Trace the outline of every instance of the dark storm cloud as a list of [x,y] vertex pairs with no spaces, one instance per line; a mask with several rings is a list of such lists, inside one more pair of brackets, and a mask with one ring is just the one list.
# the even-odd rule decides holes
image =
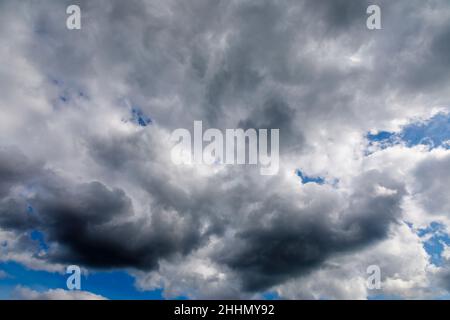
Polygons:
[[[159,259],[177,253],[187,253],[200,241],[197,229],[192,225],[189,216],[178,222],[176,217],[166,218],[164,212],[156,212],[150,216],[134,219],[131,199],[120,189],[110,189],[98,182],[75,184],[68,182],[49,171],[26,171],[29,160],[20,152],[0,153],[0,167],[11,169],[3,176],[8,178],[9,187],[20,186],[30,189],[35,195],[19,197],[5,194],[0,203],[0,225],[3,229],[21,233],[37,230],[43,232],[51,248],[47,257],[50,261],[62,263],[76,263],[86,266],[103,268],[122,267],[131,267],[149,270],[155,267]],[[15,170],[14,164],[24,165],[24,168]],[[32,212],[27,211],[28,206],[32,206]]]
[[[359,249],[378,240],[385,238],[391,224],[397,222],[401,215],[400,205],[405,191],[403,186],[378,172],[374,171],[358,178],[358,183],[362,189],[369,192],[357,192],[348,199],[348,206],[339,212],[335,212],[332,207],[321,206],[317,208],[298,209],[280,198],[270,198],[266,200],[259,212],[254,212],[251,222],[243,227],[237,234],[237,238],[225,247],[218,260],[227,264],[240,274],[246,290],[253,291],[263,290],[294,277],[307,273],[317,267],[331,255]],[[374,194],[377,184],[395,191],[392,195],[380,195]],[[323,198],[323,204],[327,203],[329,199]]]
[[188,224],[180,228],[175,221],[164,219],[163,214],[154,214],[151,218],[151,223],[146,219],[141,218],[136,220],[131,219],[132,210],[130,201],[121,190],[109,190],[99,183],[79,186],[79,192],[52,196],[50,199],[35,199],[38,211],[43,213],[45,221],[44,228],[51,225],[51,229],[44,229],[49,235],[49,240],[63,245],[64,249],[50,257],[56,261],[73,262],[88,266],[108,268],[115,267],[130,267],[148,269],[154,268],[160,258],[169,256],[174,253],[186,253],[198,241],[196,230]]

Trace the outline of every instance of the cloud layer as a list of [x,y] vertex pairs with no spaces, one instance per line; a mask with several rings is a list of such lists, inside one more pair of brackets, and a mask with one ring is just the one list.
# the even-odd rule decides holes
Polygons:
[[[136,277],[136,286],[143,290],[163,288],[166,297],[186,296],[193,298],[259,298],[271,290],[283,298],[367,298],[372,296],[435,297],[446,294],[449,286],[438,280],[449,278],[444,252],[442,265],[432,264],[419,231],[437,221],[448,231],[450,202],[448,189],[450,156],[444,137],[440,137],[441,145],[431,147],[401,140],[387,146],[370,140],[367,133],[400,132],[412,123],[421,123],[437,114],[447,118],[450,104],[450,10],[445,0],[379,2],[382,12],[382,31],[366,29],[366,9],[370,1],[189,1],[96,1],[75,1],[82,9],[82,30],[66,30],[66,8],[72,1],[1,1],[0,6],[0,166],[0,261],[13,260],[38,270],[61,271],[65,265],[76,264],[91,270],[125,269]],[[250,166],[173,165],[170,156],[170,133],[177,128],[192,128],[194,120],[202,120],[205,128],[280,128],[280,173],[275,176],[261,176],[258,169]],[[377,264],[382,269],[382,289],[373,293],[365,284],[367,266]],[[323,183],[303,183],[296,171],[322,179]],[[36,231],[43,234],[45,246],[29,236]],[[21,297],[40,297],[39,293],[21,289]],[[61,291],[52,291],[47,296],[67,296]],[[448,132],[448,128],[426,132]]]

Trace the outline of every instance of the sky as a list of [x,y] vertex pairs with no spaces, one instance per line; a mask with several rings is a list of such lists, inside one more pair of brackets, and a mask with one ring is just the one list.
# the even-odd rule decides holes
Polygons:
[[[450,294],[450,8],[448,0],[283,0],[193,0],[189,1],[117,0],[2,0],[0,10],[0,299],[447,299]],[[247,165],[175,164],[171,158],[171,133],[178,128],[192,129],[194,121],[202,121],[204,128],[280,129],[279,170],[276,175],[261,175],[258,167]],[[82,269],[81,290],[68,290],[66,268],[74,264]],[[81,8],[81,30],[68,30],[66,8],[74,3]],[[366,8],[374,3],[381,8],[381,30],[368,30]],[[367,287],[368,266],[380,268],[380,289]]]

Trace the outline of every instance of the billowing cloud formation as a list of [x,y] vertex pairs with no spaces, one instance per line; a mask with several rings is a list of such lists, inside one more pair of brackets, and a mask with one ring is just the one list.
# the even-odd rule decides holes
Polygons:
[[[450,155],[446,143],[435,148],[399,142],[386,147],[368,142],[368,132],[401,132],[407,124],[429,119],[438,113],[445,117],[450,103],[450,49],[449,44],[450,12],[445,0],[380,2],[383,30],[367,30],[366,23],[368,1],[192,1],[188,4],[175,1],[97,1],[77,1],[82,10],[82,30],[66,30],[66,8],[72,1],[3,1],[0,5],[0,137],[0,219],[1,261],[15,260],[35,269],[61,270],[63,265],[76,264],[92,270],[122,268],[135,275],[140,289],[163,288],[167,297],[259,297],[270,290],[285,298],[366,298],[372,295],[437,296],[449,288],[440,284],[448,267],[431,264],[422,244],[428,241],[417,232],[434,221],[449,226],[448,168]],[[194,120],[202,120],[205,128],[280,128],[280,173],[275,176],[261,176],[253,166],[173,165],[170,156],[170,133],[177,128],[191,129]],[[377,264],[382,269],[382,289],[373,293],[365,284],[367,266]],[[322,183],[303,183],[295,172],[300,169],[306,176],[321,177]],[[29,236],[35,231],[42,233],[45,246]]]

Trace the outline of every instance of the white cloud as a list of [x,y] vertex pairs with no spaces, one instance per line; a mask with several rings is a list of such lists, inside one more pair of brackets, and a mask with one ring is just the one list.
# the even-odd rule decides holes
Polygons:
[[99,295],[94,294],[90,292],[84,291],[78,291],[76,290],[72,291],[61,289],[50,289],[46,291],[36,291],[26,287],[18,286],[20,287],[16,287],[12,293],[12,299],[19,300],[105,300],[105,298]]

